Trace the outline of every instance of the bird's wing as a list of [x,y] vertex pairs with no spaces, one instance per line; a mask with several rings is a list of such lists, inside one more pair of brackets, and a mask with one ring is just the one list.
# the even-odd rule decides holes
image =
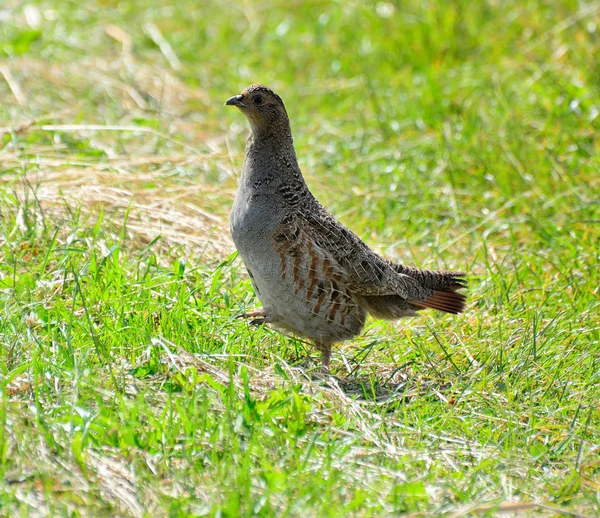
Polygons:
[[417,301],[427,299],[433,295],[434,291],[423,286],[415,279],[394,269],[391,264],[371,250],[362,240],[351,231],[340,223],[330,214],[320,206],[318,208],[297,213],[293,220],[299,231],[310,239],[315,248],[328,257],[341,277],[341,282],[352,292],[361,296],[377,296],[394,295],[399,296],[408,301]]

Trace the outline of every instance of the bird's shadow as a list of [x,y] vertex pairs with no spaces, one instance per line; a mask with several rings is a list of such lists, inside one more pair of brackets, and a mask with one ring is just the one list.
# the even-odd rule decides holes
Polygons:
[[418,386],[416,382],[411,377],[406,379],[396,380],[398,379],[390,380],[388,376],[375,375],[352,376],[346,377],[329,374],[323,375],[321,373],[319,381],[325,386],[341,392],[346,396],[354,400],[379,404],[395,402],[409,402],[422,392],[423,388]]
[[[303,378],[320,387],[340,393],[353,400],[378,404],[394,402],[406,402],[410,401],[423,392],[423,380],[416,381],[410,365],[404,365],[390,371],[389,367],[383,371],[367,374],[357,373],[361,366],[351,370],[345,369],[336,370],[332,372],[324,372],[320,369],[320,365],[305,358],[302,362],[294,362],[292,369],[301,374]],[[444,389],[438,385],[437,390]]]
[[428,376],[416,375],[413,360],[397,366],[367,362],[367,358],[375,346],[379,345],[380,341],[374,339],[364,347],[353,358],[341,357],[344,367],[336,366],[331,372],[322,372],[318,358],[310,354],[310,349],[297,349],[295,354],[289,360],[288,367],[303,373],[304,377],[314,383],[328,389],[341,393],[346,397],[358,401],[377,404],[400,403],[407,403],[418,396],[431,395],[444,398],[443,394],[450,386],[447,380],[436,376]]

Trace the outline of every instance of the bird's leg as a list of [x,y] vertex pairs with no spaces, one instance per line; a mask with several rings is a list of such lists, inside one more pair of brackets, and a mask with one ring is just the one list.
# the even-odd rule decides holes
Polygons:
[[236,319],[245,318],[252,318],[249,323],[251,325],[261,325],[270,322],[269,317],[264,310],[260,310],[247,313],[243,313],[237,316],[236,315]]
[[321,371],[325,374],[329,372],[329,363],[331,355],[331,344],[326,344],[315,340],[315,347],[321,351]]

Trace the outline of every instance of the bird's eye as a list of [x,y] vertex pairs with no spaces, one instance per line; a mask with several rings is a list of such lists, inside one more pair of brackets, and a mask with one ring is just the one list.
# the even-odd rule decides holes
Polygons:
[[252,100],[255,105],[259,105],[263,103],[264,100],[262,96],[259,95],[255,95]]

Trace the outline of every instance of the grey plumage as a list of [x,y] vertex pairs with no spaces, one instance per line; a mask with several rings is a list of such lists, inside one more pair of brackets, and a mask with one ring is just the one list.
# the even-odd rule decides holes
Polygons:
[[225,104],[239,107],[249,121],[251,127],[240,183],[231,213],[230,224],[233,239],[264,309],[249,315],[312,340],[321,352],[323,365],[327,368],[332,344],[351,338],[362,331],[367,313],[379,318],[392,319],[413,315],[421,309],[430,308],[454,314],[464,311],[466,297],[456,291],[466,287],[465,275],[460,272],[428,271],[393,263],[377,255],[357,236],[334,218],[315,198],[307,187],[297,162],[288,118],[282,99],[265,85],[251,85],[240,94],[229,99]]

